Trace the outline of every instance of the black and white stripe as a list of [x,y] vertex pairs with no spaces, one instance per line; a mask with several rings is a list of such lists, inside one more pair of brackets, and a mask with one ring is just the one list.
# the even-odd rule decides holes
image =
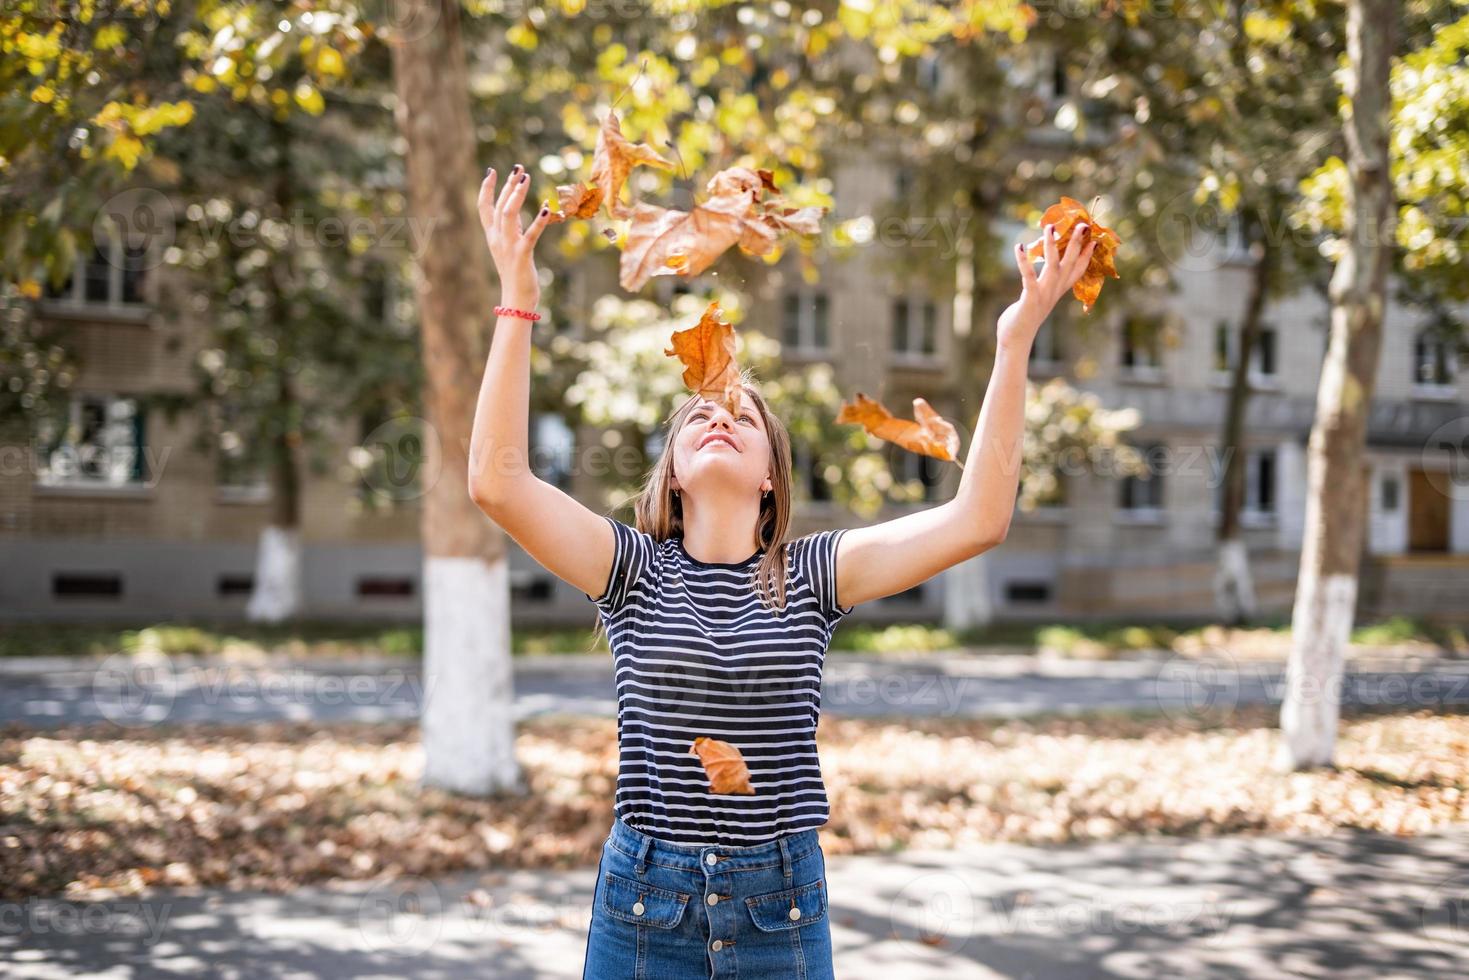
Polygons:
[[[750,580],[762,552],[740,563],[701,563],[687,553],[680,537],[661,541],[609,516],[617,544],[607,586],[600,598],[588,595],[605,623],[613,653],[618,705],[619,768],[614,809],[630,826],[662,839],[685,844],[753,844],[825,824],[830,811],[815,746],[824,658],[835,624],[853,608],[836,606],[835,548],[846,528],[815,532],[788,543],[787,606],[779,612],[764,608]],[[711,794],[701,762],[689,749],[700,734],[738,746],[750,769],[754,795]]]

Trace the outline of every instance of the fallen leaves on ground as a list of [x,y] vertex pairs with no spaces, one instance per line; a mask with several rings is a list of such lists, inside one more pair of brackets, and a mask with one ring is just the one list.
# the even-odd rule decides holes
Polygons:
[[[419,786],[424,760],[416,723],[193,726],[128,732],[107,725],[38,731],[0,728],[0,879],[6,899],[45,894],[91,899],[144,892],[152,885],[203,885],[283,891],[308,882],[499,868],[594,866],[610,825],[618,757],[615,720],[560,716],[523,723],[516,746],[528,793],[481,800]],[[1338,769],[1281,775],[1269,766],[1277,740],[1276,710],[1262,707],[1179,720],[1122,716],[1020,721],[822,719],[818,739],[832,813],[820,836],[828,854],[879,852],[903,846],[944,848],[1001,841],[1037,844],[1104,839],[1128,833],[1200,835],[1275,831],[1326,834],[1344,827],[1414,835],[1469,820],[1469,715],[1347,715],[1339,738]]]
[[[1072,288],[1073,294],[1082,304],[1084,313],[1088,313],[1099,296],[1105,276],[1121,279],[1115,267],[1115,253],[1121,242],[1113,230],[1095,221],[1081,202],[1063,195],[1059,202],[1047,208],[1041,219],[1042,236],[1047,224],[1055,223],[1058,253],[1064,254],[1074,227],[1083,223],[1088,226],[1089,236],[1096,244],[1085,271]],[[1045,244],[1043,238],[1029,246],[1026,254],[1029,259],[1045,259]]]
[[960,442],[955,426],[933,409],[925,399],[918,397],[913,400],[914,420],[898,419],[880,402],[859,391],[852,402],[843,402],[836,419],[837,424],[860,424],[872,436],[895,443],[907,450],[945,460],[957,462]]
[[716,794],[751,794],[755,792],[750,781],[750,774],[745,761],[738,748],[726,741],[701,736],[694,739],[689,754],[698,756],[710,780],[710,792]]

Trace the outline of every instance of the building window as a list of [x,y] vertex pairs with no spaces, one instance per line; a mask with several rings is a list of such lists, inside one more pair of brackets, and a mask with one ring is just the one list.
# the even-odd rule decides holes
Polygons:
[[936,500],[941,483],[944,463],[934,457],[912,452],[893,446],[890,451],[894,454],[889,457],[889,471],[896,482],[902,484],[918,483],[921,494],[920,499],[925,502]]
[[1161,324],[1157,319],[1134,316],[1126,320],[1121,331],[1120,364],[1125,376],[1152,379],[1161,377]]
[[829,299],[825,290],[802,289],[786,291],[782,301],[782,341],[787,350],[799,353],[826,353],[829,348]]
[[45,291],[46,298],[56,302],[81,306],[115,308],[137,308],[144,305],[143,279],[148,257],[147,245],[128,245],[111,238],[104,238],[95,244],[90,256],[76,264],[67,280],[59,287],[52,287],[48,280]]
[[48,486],[118,487],[143,486],[148,477],[144,447],[144,414],[134,398],[108,395],[74,395],[68,404],[64,418],[45,418],[38,426],[40,461],[37,483]]
[[541,479],[564,490],[570,489],[575,445],[575,435],[560,415],[553,412],[535,413],[531,430],[530,450],[532,471]]
[[1061,332],[1055,323],[1056,313],[1044,320],[1037,333],[1028,355],[1028,365],[1030,370],[1037,373],[1045,373],[1059,371],[1065,359],[1060,341]]
[[1399,506],[1399,483],[1397,477],[1392,474],[1384,474],[1380,484],[1380,510],[1385,513],[1395,513]]
[[235,502],[262,502],[270,497],[269,476],[259,443],[247,433],[247,422],[237,402],[222,402],[216,408],[217,425],[216,484],[218,495],[223,499]]
[[832,499],[831,488],[823,473],[826,464],[812,453],[808,446],[799,446],[792,451],[792,482],[798,487],[804,487],[808,499],[813,502],[826,502]]
[[894,353],[912,356],[930,358],[936,354],[937,318],[937,307],[933,301],[899,297],[892,301],[891,349]]
[[[1252,349],[1248,380],[1255,384],[1271,384],[1277,380],[1277,330],[1269,323],[1261,325],[1256,341]],[[1234,365],[1238,348],[1239,332],[1226,321],[1220,320],[1216,326],[1215,338],[1214,365],[1218,382],[1223,383],[1228,381]]]
[[1421,389],[1442,389],[1454,386],[1457,370],[1457,359],[1456,352],[1448,339],[1440,332],[1429,329],[1417,332],[1414,342],[1413,383]]
[[1144,474],[1124,476],[1119,487],[1119,510],[1134,516],[1151,516],[1161,514],[1163,507],[1163,478],[1167,460],[1167,448],[1164,444],[1154,444],[1138,447],[1145,469]]
[[1276,514],[1276,451],[1272,448],[1252,451],[1247,454],[1246,463],[1244,509],[1252,514],[1271,515]]
[[[1244,495],[1241,506],[1241,516],[1247,520],[1253,519],[1272,518],[1277,514],[1277,451],[1273,448],[1246,450],[1244,457]],[[1225,486],[1222,479],[1214,483],[1213,505],[1216,515],[1222,510]]]
[[1050,583],[1043,581],[1011,580],[1006,583],[1005,590],[1006,601],[1015,604],[1027,604],[1046,603],[1051,600],[1051,588]]

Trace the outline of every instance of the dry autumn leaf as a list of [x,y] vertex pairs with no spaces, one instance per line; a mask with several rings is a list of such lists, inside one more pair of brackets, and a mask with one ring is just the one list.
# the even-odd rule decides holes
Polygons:
[[590,182],[557,186],[559,210],[548,219],[553,222],[574,218],[593,218],[605,201],[610,215],[615,218],[626,217],[629,211],[620,201],[621,190],[634,166],[645,165],[671,171],[675,169],[675,164],[644,143],[631,143],[622,134],[618,117],[614,111],[609,110],[600,129],[594,154]]
[[683,379],[685,385],[703,397],[724,405],[733,417],[738,417],[741,403],[741,391],[739,370],[735,358],[734,330],[730,324],[720,319],[721,310],[717,302],[710,302],[697,325],[673,333],[671,339],[672,347],[664,350],[666,355],[678,357],[684,366]]
[[710,792],[717,794],[753,794],[748,768],[739,750],[728,742],[701,736],[694,740],[689,754],[698,756],[710,779]]
[[635,291],[655,275],[695,276],[706,269],[730,247],[737,244],[750,255],[767,255],[775,246],[782,233],[817,234],[820,229],[820,219],[827,209],[820,207],[793,208],[778,194],[770,171],[735,166],[716,173],[705,186],[710,197],[686,212],[640,202],[633,208],[620,265],[619,280],[624,290]]
[[[1042,231],[1047,224],[1055,224],[1058,243],[1063,250],[1068,242],[1074,228],[1079,222],[1088,225],[1090,237],[1096,244],[1086,270],[1073,287],[1073,294],[1083,305],[1083,312],[1088,313],[1098,298],[1105,276],[1120,278],[1114,263],[1115,250],[1120,246],[1120,240],[1113,230],[1096,222],[1080,202],[1063,195],[1060,202],[1047,208],[1041,219]],[[1026,254],[1029,259],[1044,259],[1044,241],[1037,241],[1028,247]]]
[[896,443],[907,450],[958,463],[962,467],[957,458],[960,442],[957,430],[921,397],[913,400],[915,421],[896,418],[883,404],[858,391],[853,402],[844,402],[836,419],[837,423],[861,424],[871,436]]

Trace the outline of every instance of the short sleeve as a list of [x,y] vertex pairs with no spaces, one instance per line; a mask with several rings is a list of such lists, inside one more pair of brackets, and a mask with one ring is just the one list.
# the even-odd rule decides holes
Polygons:
[[829,625],[834,625],[853,610],[855,606],[840,606],[837,602],[836,554],[838,543],[847,528],[838,528],[811,533],[797,540],[796,560],[816,596],[821,611]]
[[626,604],[639,583],[650,577],[655,564],[657,544],[652,536],[614,518],[603,515],[604,519],[613,527],[615,544],[613,560],[607,584],[600,597],[587,596],[603,613],[614,614]]

